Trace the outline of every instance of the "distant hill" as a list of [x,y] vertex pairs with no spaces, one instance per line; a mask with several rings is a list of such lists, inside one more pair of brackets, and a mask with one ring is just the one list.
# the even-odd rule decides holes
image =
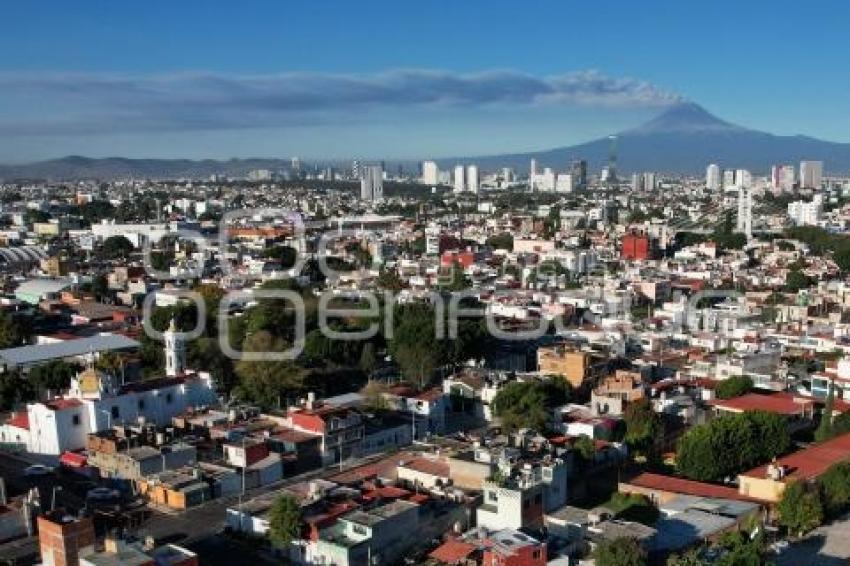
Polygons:
[[[766,173],[773,163],[791,163],[797,165],[802,160],[823,160],[829,173],[850,173],[850,144],[830,142],[804,136],[780,136],[745,128],[720,120],[695,103],[684,103],[669,108],[661,114],[643,125],[617,134],[618,172],[651,171],[670,173],[702,174],[709,163],[717,163],[724,167],[748,169],[755,173]],[[33,179],[65,180],[84,179],[110,180],[135,178],[146,179],[206,178],[213,174],[243,177],[253,169],[287,170],[290,164],[289,160],[256,158],[227,160],[137,159],[114,157],[97,159],[78,156],[67,157],[21,165],[0,165],[0,180]],[[488,156],[446,158],[437,160],[445,170],[460,162],[478,164],[482,170],[493,170],[500,167],[512,167],[521,172],[527,171],[531,158],[537,159],[540,166],[564,170],[572,159],[586,159],[592,171],[597,171],[607,163],[610,143],[608,137],[577,145],[540,151]],[[393,171],[399,162],[388,162],[388,167]],[[403,162],[406,169],[411,170],[412,162]]]
[[[717,163],[724,167],[748,169],[756,173],[766,173],[772,164],[787,163],[798,165],[800,160],[823,160],[825,169],[832,173],[850,173],[850,144],[830,142],[804,136],[781,136],[745,128],[720,120],[695,103],[684,103],[672,107],[643,125],[617,134],[618,172],[646,171],[703,174],[708,163]],[[607,163],[610,144],[608,137],[577,145],[534,152],[448,159],[440,160],[441,166],[448,168],[458,162],[475,162],[484,170],[504,166],[513,167],[523,172],[528,170],[530,159],[535,158],[540,166],[564,170],[572,159],[586,159],[591,170],[597,171]]]
[[137,178],[142,179],[170,179],[187,178],[192,179],[207,178],[214,173],[233,176],[245,176],[250,170],[261,169],[280,170],[289,167],[291,161],[283,159],[236,159],[220,161],[216,160],[158,159],[135,159],[119,157],[99,158],[91,158],[79,156],[69,156],[61,158],[20,165],[0,165],[0,179],[8,180],[19,179],[42,179],[59,180],[92,179],[105,180]]

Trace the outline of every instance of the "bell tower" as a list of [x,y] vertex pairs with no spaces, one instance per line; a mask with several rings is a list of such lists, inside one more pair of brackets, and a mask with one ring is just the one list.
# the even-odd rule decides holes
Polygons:
[[165,345],[165,353],[166,375],[170,377],[178,376],[183,374],[186,368],[186,352],[185,343],[178,333],[174,319],[172,317],[169,327],[163,334]]

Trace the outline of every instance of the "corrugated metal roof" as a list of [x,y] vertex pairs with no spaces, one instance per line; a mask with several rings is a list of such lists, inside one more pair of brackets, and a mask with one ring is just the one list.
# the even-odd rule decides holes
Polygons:
[[0,359],[9,366],[24,366],[36,364],[53,360],[85,355],[90,352],[97,352],[139,348],[140,342],[119,334],[102,334],[89,337],[48,344],[25,346],[0,350]]
[[15,290],[15,294],[42,295],[52,293],[57,293],[72,285],[71,279],[54,279],[38,278],[28,280],[21,283]]

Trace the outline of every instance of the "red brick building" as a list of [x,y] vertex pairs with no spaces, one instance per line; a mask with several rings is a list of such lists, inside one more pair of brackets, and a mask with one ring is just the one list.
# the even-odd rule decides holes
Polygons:
[[61,510],[57,510],[38,517],[37,522],[42,563],[47,566],[74,566],[79,564],[79,557],[81,553],[91,552],[94,548],[95,540],[95,533],[92,519],[87,517],[79,518],[67,514]]
[[652,256],[651,244],[649,236],[643,232],[631,231],[623,236],[621,250],[621,258],[627,260],[643,260],[648,259]]

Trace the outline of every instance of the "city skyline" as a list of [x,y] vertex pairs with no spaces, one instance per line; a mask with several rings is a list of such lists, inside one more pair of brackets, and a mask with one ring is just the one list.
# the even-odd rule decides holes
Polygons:
[[[517,152],[579,143],[636,125],[678,100],[693,100],[732,122],[778,134],[804,134],[832,141],[849,141],[841,96],[846,78],[832,73],[841,66],[840,26],[846,7],[823,1],[810,8],[819,33],[798,26],[794,18],[765,18],[765,10],[791,12],[793,4],[755,2],[743,7],[724,2],[696,8],[658,1],[658,9],[627,5],[589,7],[540,2],[531,9],[502,2],[483,12],[478,6],[439,3],[424,11],[382,3],[354,7],[333,2],[314,7],[255,5],[268,16],[219,6],[199,11],[196,4],[147,4],[144,10],[101,4],[69,6],[51,2],[49,11],[22,4],[10,8],[11,19],[19,23],[0,42],[8,57],[1,62],[0,163],[18,163],[69,155],[180,158],[215,158],[298,155],[310,158],[380,157],[403,159]],[[827,78],[829,87],[818,87],[818,105],[809,104],[810,90]],[[740,29],[748,29],[761,40],[740,44]],[[375,34],[363,33],[357,22],[375,21]],[[635,32],[630,48],[617,39]]]

